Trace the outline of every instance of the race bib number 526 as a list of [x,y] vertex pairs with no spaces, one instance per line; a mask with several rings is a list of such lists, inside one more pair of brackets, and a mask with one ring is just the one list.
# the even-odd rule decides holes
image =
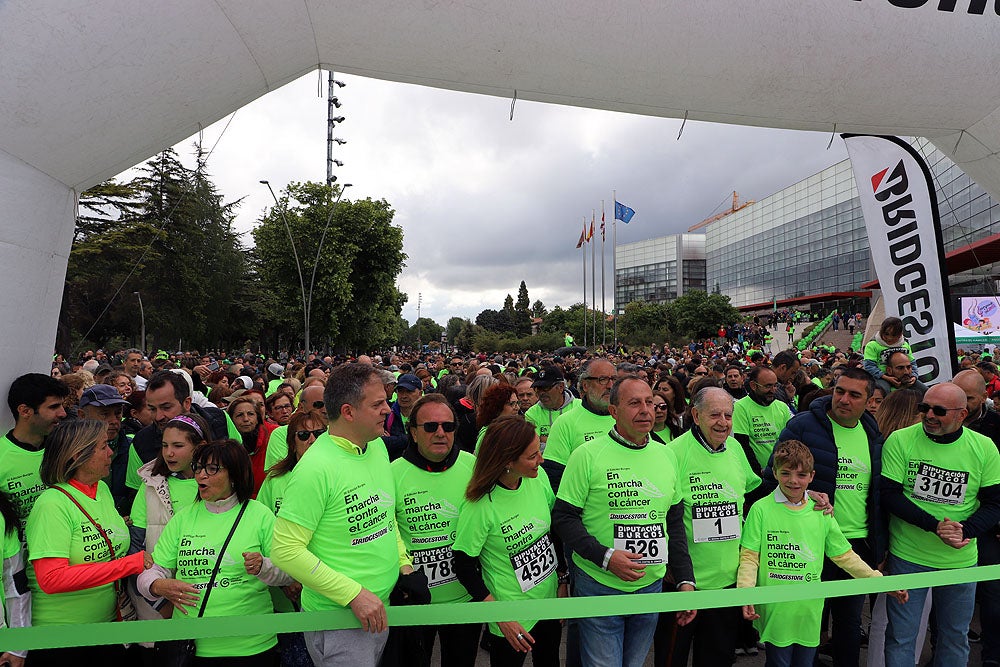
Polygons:
[[510,556],[510,560],[522,592],[526,592],[533,588],[556,570],[557,562],[555,548],[548,534],[546,534],[521,551]]
[[654,524],[626,525],[614,524],[614,549],[643,554],[644,558],[634,561],[641,564],[654,565],[666,564],[667,560],[666,539],[662,522]]

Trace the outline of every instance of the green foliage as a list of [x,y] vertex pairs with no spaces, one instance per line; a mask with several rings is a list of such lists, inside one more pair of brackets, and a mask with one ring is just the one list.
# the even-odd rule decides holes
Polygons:
[[501,336],[491,331],[481,330],[473,337],[472,351],[485,353],[501,352],[515,353],[527,350],[541,350],[546,353],[562,346],[562,335],[553,333],[544,333],[533,336],[517,337]]
[[514,303],[513,320],[514,330],[518,336],[528,336],[531,331],[531,319],[530,302],[526,285],[522,279],[519,286],[518,295],[515,305]]
[[462,328],[469,320],[458,317],[453,317],[449,319],[445,328],[445,332],[447,336],[447,340],[454,345],[455,341]]
[[476,337],[484,331],[484,329],[468,320],[464,320],[464,322],[458,333],[455,337],[450,339],[453,345],[463,351],[468,351],[474,349],[475,341]]
[[832,312],[823,319],[807,326],[803,331],[803,337],[794,344],[799,351],[805,350],[832,322],[833,314]]
[[446,329],[430,318],[420,317],[415,323],[406,330],[402,336],[400,341],[404,345],[416,348],[419,340],[420,344],[425,345],[435,342],[439,345],[440,343],[441,335]]
[[541,300],[537,300],[532,304],[531,313],[532,317],[537,318],[545,318],[548,312],[544,304]]
[[669,309],[668,305],[635,301],[626,305],[624,313],[619,320],[619,339],[631,346],[646,345],[654,343],[661,343],[673,337],[667,326]]
[[392,224],[394,212],[385,200],[337,201],[338,187],[313,182],[291,183],[280,198],[278,207],[272,208],[252,231],[262,281],[277,297],[271,319],[282,324],[283,333],[294,341],[303,331],[303,308],[299,276],[285,220],[295,241],[308,300],[311,278],[315,270],[310,322],[312,348],[321,347],[325,341],[338,350],[368,350],[397,342],[400,333],[399,316],[407,297],[396,288],[396,280],[404,265],[402,228]]
[[[80,194],[80,211],[69,261],[57,340],[58,349],[69,351],[84,345],[105,344],[115,338],[139,343],[140,315],[135,291],[142,293],[149,347],[174,347],[179,339],[189,347],[227,344],[245,338],[247,320],[241,318],[236,302],[242,276],[248,273],[247,262],[232,227],[238,202],[224,203],[209,175],[204,155],[196,151],[196,169],[186,169],[171,149],[146,162],[137,177],[125,185],[110,180]],[[78,339],[89,330],[86,342]]]
[[720,324],[725,325],[741,321],[742,317],[738,310],[731,305],[729,296],[719,294],[708,294],[704,291],[694,290],[667,304],[667,314],[666,323],[669,330],[688,337],[700,339],[714,336]]

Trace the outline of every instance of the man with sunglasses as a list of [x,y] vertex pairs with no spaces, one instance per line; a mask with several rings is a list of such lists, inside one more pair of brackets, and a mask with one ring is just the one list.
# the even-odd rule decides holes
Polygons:
[[[923,422],[890,434],[883,451],[882,498],[890,517],[888,570],[891,575],[971,567],[977,565],[978,537],[996,529],[1000,516],[1000,453],[992,440],[962,425],[968,414],[966,393],[954,383],[944,382],[929,388],[918,408]],[[934,587],[933,599],[937,622],[935,664],[960,665],[968,664],[969,648],[967,634],[974,610],[976,583]],[[912,664],[915,641],[927,588],[910,590],[910,601],[904,606],[891,599],[887,600],[888,624],[885,649],[887,667]]]
[[761,469],[766,465],[779,434],[791,418],[791,411],[786,403],[775,400],[778,381],[775,371],[763,366],[754,366],[749,373],[749,388],[747,396],[735,402],[733,416],[733,433],[736,440],[741,444],[754,471],[760,474]]
[[525,415],[525,419],[535,425],[544,448],[553,424],[560,416],[573,410],[581,403],[580,399],[576,399],[566,387],[565,376],[556,366],[543,366],[530,384],[537,398],[537,403],[528,409]]
[[[823,493],[836,507],[836,517],[853,550],[871,567],[876,567],[884,559],[888,546],[888,533],[880,503],[882,456],[882,440],[875,418],[865,410],[875,387],[874,379],[861,368],[846,368],[836,381],[833,395],[820,397],[812,402],[809,408],[792,417],[780,434],[778,441],[795,440],[803,442],[813,454],[815,477],[809,485],[810,493]],[[831,643],[834,666],[858,665],[861,645],[861,621],[865,595],[834,597],[828,601],[833,623]],[[849,575],[827,558],[824,562],[823,580],[849,580]],[[770,494],[778,485],[773,475],[773,460],[769,460],[765,469],[763,491]]]
[[[394,461],[391,466],[395,483],[395,513],[401,536],[412,557],[414,568],[422,571],[427,578],[432,604],[468,602],[472,598],[456,576],[452,549],[460,506],[475,466],[475,456],[455,446],[456,414],[444,395],[433,393],[416,400],[407,424],[408,441],[401,458]],[[436,635],[441,638],[441,663],[445,665],[473,665],[475,661],[482,624],[456,624],[392,630],[383,665],[429,665]],[[420,655],[401,655],[406,634],[410,634],[407,648],[420,647]],[[395,649],[397,655],[388,655]]]

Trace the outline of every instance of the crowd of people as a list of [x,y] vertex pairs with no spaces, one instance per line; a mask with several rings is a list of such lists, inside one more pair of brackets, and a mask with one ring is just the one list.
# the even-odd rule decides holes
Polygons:
[[[652,649],[655,665],[727,666],[763,647],[768,665],[811,665],[821,650],[837,665],[859,665],[866,634],[869,665],[916,665],[929,630],[935,665],[966,665],[978,597],[983,666],[1000,662],[1000,593],[996,580],[882,594],[711,609],[698,609],[696,592],[687,611],[592,616],[564,622],[524,615],[495,622],[389,627],[386,607],[746,588],[972,567],[1000,563],[1000,418],[991,406],[1000,382],[991,360],[966,356],[953,380],[927,387],[920,382],[898,318],[888,318],[863,353],[828,348],[770,353],[763,326],[720,327],[719,339],[621,354],[444,355],[434,352],[348,357],[211,352],[183,354],[99,351],[69,365],[57,355],[50,374],[29,373],[12,381],[7,400],[16,424],[0,442],[0,530],[6,621],[13,627],[351,609],[359,628],[197,639],[193,664],[246,666],[355,665],[429,665],[437,642],[442,665],[473,665],[483,649],[493,665],[521,665],[529,654],[536,665],[642,666]],[[168,664],[184,646],[163,645],[68,647],[1,654],[9,665]],[[861,622],[865,605],[871,604],[871,628]]]

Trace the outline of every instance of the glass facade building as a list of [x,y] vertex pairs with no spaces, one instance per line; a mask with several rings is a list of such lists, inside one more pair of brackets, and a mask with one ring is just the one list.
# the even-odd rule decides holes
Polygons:
[[615,303],[621,308],[633,301],[666,303],[691,290],[706,290],[705,235],[689,233],[656,238],[651,240],[620,245],[616,248],[616,280]]
[[[840,292],[856,292],[876,277],[870,258],[868,239],[850,161],[845,160],[704,227],[703,246],[705,273],[698,287],[691,283],[686,289],[717,290],[730,297],[735,307],[769,306],[772,302],[799,297],[809,302],[809,297]],[[941,152],[923,138],[910,141],[929,166],[937,196],[946,253],[1000,233],[1000,204]],[[680,296],[683,272],[673,266],[698,234],[680,234],[618,247],[616,306],[622,307],[632,300],[667,301]],[[953,295],[996,293],[992,265],[949,277]],[[816,303],[815,308],[845,307],[845,303]]]

